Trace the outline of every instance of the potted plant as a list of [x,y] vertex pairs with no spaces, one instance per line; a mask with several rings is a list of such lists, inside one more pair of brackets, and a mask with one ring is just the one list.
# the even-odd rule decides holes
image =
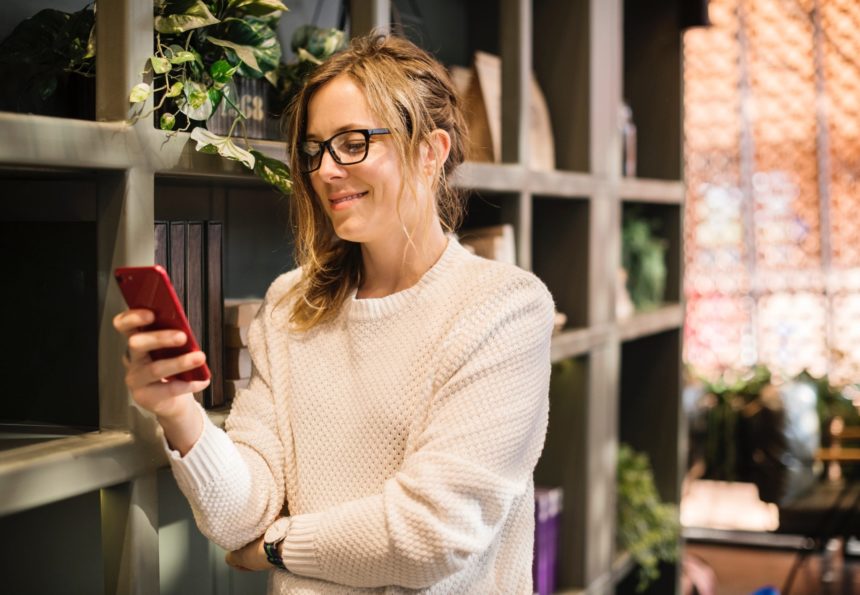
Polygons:
[[666,258],[666,242],[657,235],[659,228],[659,220],[648,219],[638,208],[628,207],[624,209],[622,236],[622,264],[625,274],[626,287],[636,310],[648,310],[660,306],[664,300],[667,273]]
[[0,110],[46,115],[94,119],[95,95],[93,80],[95,67],[94,5],[90,3],[80,10],[72,13],[51,9],[44,9],[18,24],[0,44]]
[[617,466],[617,536],[620,548],[629,553],[638,566],[637,592],[643,591],[660,575],[659,562],[677,562],[679,555],[680,525],[678,507],[661,501],[655,485],[652,469],[647,455],[637,452],[630,446],[622,443],[619,447]]
[[[287,165],[254,149],[248,141],[244,125],[249,116],[237,101],[234,81],[239,78],[268,81],[283,101],[287,100],[295,84],[304,78],[317,63],[344,47],[344,34],[338,30],[301,27],[292,42],[299,59],[294,65],[281,64],[282,53],[276,30],[280,17],[288,8],[279,0],[157,0],[155,4],[155,51],[146,64],[144,76],[152,81],[139,83],[130,91],[129,100],[138,108],[133,121],[157,113],[159,128],[168,131],[189,130],[198,150],[238,161],[264,180],[286,193],[290,191],[291,181]],[[221,106],[234,117],[226,131],[219,134],[206,128],[206,124]],[[153,97],[153,106],[148,112],[144,110],[145,101]],[[238,137],[244,138],[243,147],[236,143]]]

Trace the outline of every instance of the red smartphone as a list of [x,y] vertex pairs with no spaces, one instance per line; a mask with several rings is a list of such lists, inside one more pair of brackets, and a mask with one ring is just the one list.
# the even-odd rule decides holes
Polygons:
[[[155,314],[155,322],[141,329],[145,331],[174,329],[184,332],[188,340],[183,346],[151,350],[150,355],[153,360],[171,358],[200,349],[191,329],[186,315],[165,269],[159,265],[138,267],[120,267],[115,270],[114,275],[127,304],[132,309],[149,309]],[[201,366],[169,378],[186,381],[207,380],[212,376],[208,367],[205,363]]]

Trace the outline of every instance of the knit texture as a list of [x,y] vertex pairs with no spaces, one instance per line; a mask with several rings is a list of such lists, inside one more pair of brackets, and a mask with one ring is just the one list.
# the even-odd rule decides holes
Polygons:
[[178,483],[190,501],[201,532],[228,551],[257,539],[278,516],[290,515],[293,521],[281,552],[288,571],[272,570],[269,594],[418,592],[432,594],[532,593],[531,575],[534,523],[532,472],[543,446],[547,423],[553,299],[536,276],[516,267],[477,258],[452,239],[438,262],[412,288],[381,299],[349,299],[335,321],[303,333],[289,330],[289,303],[276,306],[301,273],[298,269],[280,277],[272,284],[248,335],[254,370],[248,389],[238,392],[223,432],[206,420],[202,436],[184,458],[171,452],[170,460]]

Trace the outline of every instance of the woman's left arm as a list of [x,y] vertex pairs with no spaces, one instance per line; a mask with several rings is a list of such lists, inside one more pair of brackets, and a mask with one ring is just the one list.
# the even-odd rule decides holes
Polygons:
[[551,296],[535,278],[523,284],[521,277],[517,287],[501,290],[495,303],[485,302],[470,320],[462,321],[468,328],[443,383],[436,390],[422,431],[411,446],[400,470],[384,484],[382,493],[345,503],[319,513],[294,516],[282,553],[287,568],[292,572],[355,587],[401,586],[415,589],[430,586],[459,571],[488,548],[505,522],[514,499],[525,494],[544,442],[548,416],[548,387],[550,371],[550,340],[554,310]]

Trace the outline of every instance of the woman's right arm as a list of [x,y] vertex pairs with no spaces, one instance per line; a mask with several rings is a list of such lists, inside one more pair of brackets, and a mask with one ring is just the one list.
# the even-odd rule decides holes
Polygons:
[[174,330],[144,331],[139,330],[154,321],[154,315],[150,310],[136,309],[123,311],[113,319],[114,327],[127,337],[128,349],[123,361],[126,368],[125,382],[138,406],[153,413],[162,427],[168,444],[182,455],[186,454],[198,440],[203,430],[203,420],[193,394],[206,388],[210,380],[198,381],[167,380],[167,378],[198,367],[205,362],[207,356],[201,351],[196,351],[173,358],[153,361],[148,353],[156,349],[181,346],[187,341],[183,332]]

